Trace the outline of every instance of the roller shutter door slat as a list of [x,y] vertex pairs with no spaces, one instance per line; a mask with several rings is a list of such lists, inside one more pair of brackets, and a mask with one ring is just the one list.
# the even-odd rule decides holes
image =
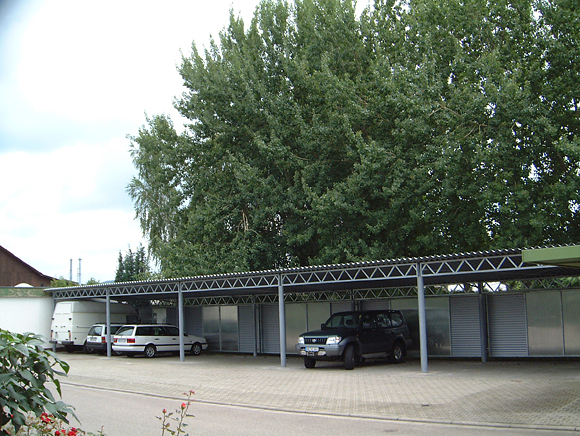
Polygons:
[[279,314],[278,305],[262,305],[262,327],[263,325],[262,334],[263,344],[262,352],[266,353],[279,354],[280,352],[280,335]]
[[489,312],[490,356],[495,357],[524,357],[529,355],[528,348],[527,325],[525,303],[525,299],[523,294],[505,294],[501,295],[489,295]]
[[466,297],[462,296],[460,297],[453,297],[449,299],[450,309],[451,337],[451,355],[455,357],[481,357],[481,334],[478,296],[470,296]]
[[350,311],[352,310],[352,301],[350,300],[341,300],[343,301],[339,301],[333,302],[331,304],[331,310],[332,314],[339,312]]
[[[239,306],[238,308],[239,352],[254,353],[254,325],[252,317],[254,312],[252,306]],[[259,338],[256,338],[258,345],[257,349],[259,350]]]
[[363,300],[362,305],[363,310],[389,310],[390,308],[390,300],[386,299],[376,299],[372,300]]

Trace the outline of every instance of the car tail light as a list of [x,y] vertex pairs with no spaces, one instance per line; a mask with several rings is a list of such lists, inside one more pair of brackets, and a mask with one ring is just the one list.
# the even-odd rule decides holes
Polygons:
[[101,341],[103,344],[106,343],[106,337],[103,336],[102,339],[102,341]]
[[113,342],[116,343],[117,343],[117,338],[113,338]]
[[135,338],[127,338],[127,343],[130,343],[135,344]]

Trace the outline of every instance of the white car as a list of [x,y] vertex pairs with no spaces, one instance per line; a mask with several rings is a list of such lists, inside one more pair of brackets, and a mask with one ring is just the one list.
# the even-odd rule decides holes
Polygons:
[[[179,330],[176,326],[168,325],[150,324],[152,325],[135,324],[133,325],[125,325],[118,329],[114,337],[112,348],[115,352],[118,352],[130,357],[140,354],[150,358],[162,352],[178,352],[180,348],[179,341]],[[199,355],[202,351],[207,349],[208,343],[204,338],[184,333],[184,347],[186,351],[189,349],[192,355]]]

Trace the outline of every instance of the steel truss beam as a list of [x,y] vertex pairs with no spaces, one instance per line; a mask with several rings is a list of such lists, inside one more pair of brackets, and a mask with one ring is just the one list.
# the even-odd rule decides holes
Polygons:
[[[269,297],[275,300],[280,278],[286,295],[307,293],[325,300],[334,300],[342,298],[343,292],[350,290],[356,292],[355,298],[389,298],[416,295],[417,267],[421,265],[427,295],[437,295],[464,290],[472,291],[468,283],[487,283],[485,291],[492,291],[490,283],[527,281],[535,286],[543,279],[560,280],[551,276],[578,276],[577,270],[527,264],[523,263],[520,249],[490,253],[477,253],[386,261],[299,268],[281,270],[154,281],[120,283],[50,289],[55,299],[105,298],[108,290],[112,299],[121,300],[141,299],[154,300],[176,300],[180,285],[185,300],[209,304],[219,304],[237,301],[248,302],[252,295],[262,302],[267,302]],[[293,300],[305,297],[292,296]],[[511,289],[512,285],[504,285]]]
[[[436,296],[472,293],[478,293],[480,285],[483,293],[491,293],[516,291],[548,290],[577,289],[580,285],[580,280],[572,280],[566,278],[525,281],[511,281],[507,283],[500,282],[488,283],[468,283],[444,286],[431,286],[425,287],[425,296]],[[290,293],[285,295],[285,302],[290,303],[333,302],[348,300],[391,299],[395,298],[416,297],[418,293],[416,286],[406,287],[367,289],[340,292],[336,291],[311,292],[307,293]],[[259,294],[257,295],[243,295],[188,298],[184,298],[184,306],[246,305],[251,304],[273,304],[278,303],[278,296],[274,294]],[[177,299],[154,299],[147,301],[139,300],[145,305],[155,307],[176,307]]]

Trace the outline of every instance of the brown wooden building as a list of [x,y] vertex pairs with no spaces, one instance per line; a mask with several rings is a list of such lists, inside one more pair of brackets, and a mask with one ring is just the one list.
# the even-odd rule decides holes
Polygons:
[[4,247],[0,246],[0,287],[13,287],[23,283],[29,284],[34,287],[49,287],[53,278],[43,274],[23,261],[7,250]]

